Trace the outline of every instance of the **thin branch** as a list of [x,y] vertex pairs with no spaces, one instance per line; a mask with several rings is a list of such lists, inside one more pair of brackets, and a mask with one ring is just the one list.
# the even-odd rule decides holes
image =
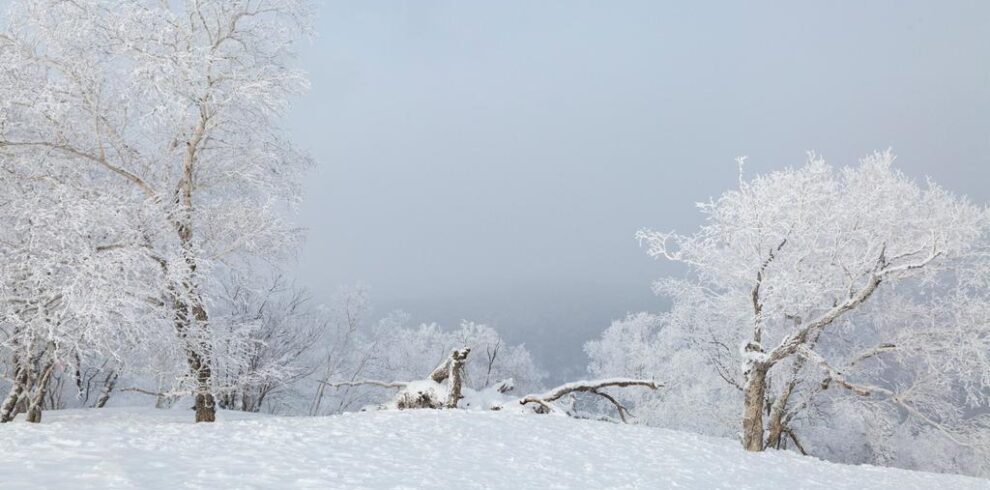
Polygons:
[[40,141],[38,142],[22,142],[0,141],[0,148],[14,146],[38,146],[52,149],[60,151],[92,161],[121,176],[136,185],[149,197],[154,197],[156,194],[152,188],[142,179],[135,174],[131,172],[111,164],[103,157],[91,154],[67,145],[53,143]]
[[553,411],[552,403],[569,394],[580,392],[590,393],[603,397],[616,407],[621,419],[625,422],[628,410],[609,394],[599,391],[603,388],[610,387],[621,387],[642,386],[655,390],[662,386],[651,380],[620,378],[612,378],[600,380],[571,382],[557,387],[543,394],[535,395],[529,395],[519,400],[520,405],[532,403],[539,405],[542,409],[541,413],[548,413]]
[[362,379],[357,380],[334,382],[329,382],[318,380],[316,382],[323,385],[335,388],[346,387],[350,387],[364,385],[369,385],[387,388],[402,389],[406,387],[409,383],[396,381],[388,382],[378,380]]
[[850,367],[856,364],[872,357],[874,357],[884,352],[895,350],[897,346],[891,343],[882,343],[855,356],[849,363]]

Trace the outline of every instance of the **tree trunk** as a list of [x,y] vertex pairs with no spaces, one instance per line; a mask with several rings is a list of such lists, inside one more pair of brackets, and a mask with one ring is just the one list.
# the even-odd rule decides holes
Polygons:
[[237,408],[238,393],[236,389],[231,389],[228,391],[222,392],[216,396],[217,400],[217,406],[222,409],[232,410]]
[[785,412],[784,407],[785,403],[781,403],[778,401],[773,404],[770,412],[767,430],[766,448],[770,448],[779,449],[785,429],[783,418]]
[[766,378],[769,367],[762,364],[756,364],[751,367],[746,377],[746,383],[744,387],[743,439],[743,447],[749,451],[762,451],[764,447],[764,436],[763,415],[765,407]]
[[107,376],[104,381],[104,385],[97,400],[95,407],[98,408],[104,408],[109,399],[112,392],[116,384],[117,379],[119,375],[119,371],[113,370]]
[[0,423],[6,423],[12,421],[18,413],[16,409],[19,401],[23,393],[28,382],[28,371],[25,366],[18,365],[15,371],[13,382],[8,395],[0,407]]
[[786,426],[785,418],[789,418],[787,407],[789,402],[789,398],[793,393],[798,381],[798,375],[805,362],[804,358],[800,358],[795,363],[790,380],[772,405],[769,416],[766,447],[771,448],[779,449],[783,441],[783,437],[789,429]]
[[212,393],[210,384],[211,378],[211,369],[208,360],[203,358],[200,353],[190,349],[187,353],[187,360],[191,370],[194,375],[196,380],[195,399],[194,410],[195,408],[195,422],[215,422],[215,401]]
[[179,290],[185,292],[192,300],[192,304],[187,303],[173,288],[175,311],[175,329],[179,338],[183,341],[190,373],[195,381],[194,391],[195,401],[194,405],[196,422],[215,422],[215,401],[211,387],[212,373],[209,355],[209,340],[207,334],[207,327],[208,317],[198,293],[190,279],[186,283],[179,286]]
[[48,384],[55,366],[55,359],[51,358],[47,362],[42,372],[41,376],[37,381],[35,385],[35,391],[30,399],[26,415],[26,421],[30,423],[41,423],[42,411],[44,400],[47,390]]
[[[195,422],[215,422],[215,401],[211,385],[212,375],[208,331],[208,316],[200,294],[196,277],[197,263],[196,248],[193,242],[193,207],[194,167],[197,163],[199,146],[205,136],[208,116],[204,106],[200,106],[200,115],[190,138],[186,143],[186,149],[183,159],[183,174],[176,191],[176,204],[181,205],[181,211],[174,224],[183,253],[183,257],[188,269],[185,276],[180,283],[180,291],[187,295],[179,301],[179,313],[176,328],[182,338],[186,338],[187,362],[196,382],[195,391]],[[194,322],[197,328],[191,343],[187,337]]]

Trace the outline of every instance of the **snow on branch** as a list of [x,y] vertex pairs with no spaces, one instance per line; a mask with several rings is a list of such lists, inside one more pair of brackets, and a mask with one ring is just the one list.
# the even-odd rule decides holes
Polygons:
[[626,422],[629,411],[611,395],[599,390],[610,387],[625,387],[642,386],[654,390],[662,386],[651,380],[624,378],[612,378],[599,380],[570,382],[557,387],[545,393],[529,395],[519,400],[520,405],[534,403],[539,406],[538,413],[550,413],[555,411],[551,403],[569,394],[581,392],[594,394],[602,397],[615,406],[622,421]]
[[953,429],[925,414],[909,402],[901,395],[889,389],[880,387],[855,384],[848,381],[841,373],[836,370],[819,354],[806,347],[802,346],[798,351],[798,355],[818,364],[826,373],[826,377],[821,384],[824,390],[833,382],[861,396],[868,396],[879,395],[885,397],[890,401],[900,407],[913,416],[933,427],[952,441],[964,447],[971,447],[975,445],[960,438],[959,431]]
[[335,388],[361,386],[368,385],[389,388],[402,389],[408,386],[409,382],[403,382],[395,381],[389,382],[370,379],[359,379],[357,380],[334,382],[326,382],[321,380],[317,380],[318,383]]
[[895,350],[897,346],[891,343],[882,343],[855,356],[849,363],[850,367],[867,359],[874,357],[884,352]]
[[806,346],[802,345],[797,350],[798,355],[819,365],[826,373],[827,377],[821,384],[824,390],[833,382],[859,395],[864,396],[869,396],[875,391],[879,390],[879,388],[871,387],[867,387],[851,383],[845,378],[843,374],[834,369],[823,357]]

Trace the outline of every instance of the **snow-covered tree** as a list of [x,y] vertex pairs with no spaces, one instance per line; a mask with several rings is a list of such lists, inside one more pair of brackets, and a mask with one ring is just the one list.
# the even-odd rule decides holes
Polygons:
[[267,402],[269,406],[295,383],[312,373],[316,367],[309,363],[310,353],[327,335],[328,321],[315,306],[306,291],[288,284],[284,277],[277,275],[255,287],[248,286],[257,282],[239,274],[229,279],[215,307],[213,336],[214,351],[217,367],[217,388],[220,407],[258,413]]
[[283,138],[276,121],[290,98],[306,88],[305,78],[291,67],[294,42],[306,31],[310,8],[305,0],[195,0],[164,2],[148,0],[82,1],[24,0],[13,2],[0,42],[0,150],[10,158],[32,161],[52,157],[89,174],[90,190],[103,198],[122,202],[134,213],[145,217],[135,237],[103,247],[145,248],[162,275],[159,300],[172,311],[173,331],[185,354],[198,422],[214,420],[213,373],[208,307],[214,268],[234,266],[242,257],[275,255],[289,251],[297,232],[284,221],[284,205],[298,199],[298,174],[308,161]]
[[[30,422],[40,421],[42,407],[56,405],[64,379],[77,378],[71,384],[82,391],[81,358],[120,359],[141,345],[152,346],[159,337],[154,332],[165,317],[154,280],[161,272],[142,247],[113,247],[116,242],[135,240],[140,218],[120,199],[92,191],[77,170],[63,170],[56,158],[40,158],[29,165],[0,156],[3,190],[0,206],[0,329],[4,333],[0,346],[7,359],[7,377],[10,381],[10,391],[0,407],[0,421],[9,421],[20,411],[25,411]],[[94,403],[105,404],[113,388],[114,375],[103,379]]]
[[[311,416],[343,412],[372,402],[373,395],[361,387],[344,387],[337,389],[329,384],[335,380],[356,380],[375,368],[378,362],[378,344],[382,339],[373,334],[374,328],[370,323],[371,304],[369,297],[369,288],[363,285],[340,287],[323,311],[327,324],[325,335],[321,337],[310,362],[316,368],[310,380],[314,388],[308,399],[307,413]],[[405,320],[405,315],[397,314],[380,319],[379,325],[401,324]]]
[[[639,390],[624,390],[616,394],[631,410],[634,416],[631,422],[721,436],[732,436],[738,417],[733,401],[736,396],[734,388],[713,376],[705,376],[712,351],[707,345],[698,345],[697,339],[687,333],[665,327],[681,305],[674,305],[675,311],[656,314],[643,312],[629,315],[622,319],[613,321],[599,339],[588,342],[584,347],[589,359],[588,373],[597,378],[622,377],[656,380],[664,384],[663,389],[655,391]],[[601,404],[601,409],[610,410],[610,405]],[[684,377],[679,373],[693,373]]]
[[[934,431],[957,444],[975,451],[988,432],[985,420],[968,416],[986,408],[990,384],[986,354],[990,332],[985,322],[975,320],[986,307],[976,284],[987,279],[971,272],[986,256],[987,211],[931,183],[921,186],[892,167],[893,157],[888,151],[865,158],[856,166],[836,170],[814,155],[806,165],[739,182],[739,188],[700,206],[706,222],[691,236],[645,230],[637,233],[651,255],[687,265],[688,277],[658,280],[654,290],[671,298],[675,307],[662,319],[659,339],[647,333],[643,341],[614,327],[601,342],[588,347],[599,368],[603,351],[619,349],[609,335],[633,340],[635,356],[670,337],[673,346],[657,349],[666,357],[682,344],[699,351],[694,368],[676,362],[657,368],[672,380],[680,379],[689,386],[707,365],[710,379],[720,379],[738,393],[725,401],[741,401],[743,447],[757,451],[791,442],[803,449],[793,429],[799,424],[822,423],[823,415],[843,404],[873,407],[869,414],[889,427],[905,427],[906,432]],[[617,369],[635,368],[635,358]],[[863,422],[882,432],[878,422]],[[710,395],[712,383],[700,383]],[[675,390],[666,397],[686,395]]]

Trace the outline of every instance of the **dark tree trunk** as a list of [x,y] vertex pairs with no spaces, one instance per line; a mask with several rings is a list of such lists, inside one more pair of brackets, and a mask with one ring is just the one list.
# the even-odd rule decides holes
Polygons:
[[104,385],[98,398],[96,404],[96,408],[104,408],[110,397],[112,392],[115,387],[119,372],[116,370],[112,370],[104,380]]

